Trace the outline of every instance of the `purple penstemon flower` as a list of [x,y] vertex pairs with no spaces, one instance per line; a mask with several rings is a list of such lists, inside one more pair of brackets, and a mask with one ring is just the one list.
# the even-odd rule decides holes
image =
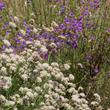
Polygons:
[[9,17],[13,22],[14,18],[13,15],[9,15]]
[[66,25],[62,23],[63,24],[60,24],[59,28],[62,29],[66,29]]
[[22,37],[23,37],[22,33],[19,32],[17,35],[17,36]]
[[27,21],[25,20],[23,20],[23,26],[26,26],[27,25]]
[[45,55],[44,53],[44,59],[47,60],[49,55],[48,54],[47,52]]
[[71,22],[70,18],[66,18],[68,17],[64,18],[65,23],[68,24]]
[[83,4],[86,2],[84,0],[80,0],[80,3]]
[[9,35],[10,33],[11,32],[7,30],[6,33],[6,35]]
[[31,33],[31,29],[28,27],[26,30],[26,31],[29,35]]
[[3,25],[3,29],[5,29],[9,26],[9,22],[5,22]]
[[2,46],[3,51],[6,47],[5,45],[2,45]]
[[70,12],[69,15],[70,17],[74,17],[74,13],[72,12]]
[[109,27],[106,31],[106,32],[110,33],[110,29]]
[[72,47],[76,49],[78,46],[78,44],[77,40],[73,40],[72,45]]
[[5,8],[5,4],[2,2],[0,2],[0,10],[3,10]]
[[56,2],[61,2],[61,0],[53,0]]
[[66,6],[62,5],[60,7],[59,13],[60,15],[65,13],[65,7]]
[[90,1],[90,6],[93,10],[94,9],[98,8],[100,4],[100,0],[92,0],[94,1]]

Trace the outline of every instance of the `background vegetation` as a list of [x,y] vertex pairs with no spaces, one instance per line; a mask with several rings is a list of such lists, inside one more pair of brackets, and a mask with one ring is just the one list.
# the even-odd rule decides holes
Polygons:
[[[90,99],[92,94],[92,93],[96,92],[99,93],[102,98],[102,105],[104,106],[105,110],[109,107],[110,107],[110,75],[110,12],[109,1],[103,0],[97,1],[99,0],[91,0],[91,2],[95,2],[93,7],[91,8],[90,4],[85,0],[85,2],[76,0],[60,0],[60,2],[58,2],[54,0],[28,0],[28,2],[25,0],[3,0],[6,4],[7,9],[3,12],[1,12],[5,14],[3,16],[5,17],[4,22],[8,19],[7,14],[8,13],[11,15],[19,17],[22,20],[27,20],[27,21],[30,25],[34,19],[34,26],[37,28],[44,28],[44,26],[49,28],[52,27],[52,22],[55,21],[59,26],[59,28],[61,24],[67,25],[66,26],[71,24],[71,22],[67,20],[65,24],[65,18],[70,18],[74,17],[78,22],[82,14],[86,14],[85,15],[82,19],[81,23],[82,30],[78,32],[78,36],[81,36],[76,40],[75,38],[67,38],[62,40],[67,43],[63,44],[63,48],[59,49],[55,55],[50,53],[49,58],[45,61],[50,63],[54,61],[61,63],[68,63],[71,65],[70,72],[74,74],[76,78],[75,82],[76,82],[77,86],[81,86],[85,87],[85,90],[89,97]],[[61,29],[61,31],[57,33],[55,31],[53,32],[49,32],[51,37],[51,35],[58,36],[63,34],[65,36],[69,31],[72,35],[74,32],[72,28],[71,33],[67,26],[66,29]],[[75,41],[73,40],[77,41],[73,44],[73,48],[71,45],[72,44],[68,45],[68,41]],[[70,12],[73,12],[73,16],[69,16]],[[42,34],[45,29],[39,33]],[[14,32],[14,35],[16,35],[16,32]],[[74,46],[77,45],[76,47]]]

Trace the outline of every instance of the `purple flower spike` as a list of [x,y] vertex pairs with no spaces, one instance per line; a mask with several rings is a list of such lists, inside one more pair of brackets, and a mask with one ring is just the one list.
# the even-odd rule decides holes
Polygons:
[[70,17],[74,17],[74,13],[72,12],[70,12],[69,15]]
[[25,19],[23,22],[24,27],[25,26],[27,25],[27,21]]
[[5,4],[2,2],[0,2],[0,10],[3,10],[5,8]]
[[64,21],[68,24],[71,22],[69,18],[64,18]]
[[9,35],[10,33],[10,31],[6,31],[6,35]]
[[2,47],[3,51],[6,47],[4,44]]
[[29,34],[31,33],[31,29],[29,27],[26,29],[26,33]]
[[60,8],[59,13],[60,15],[65,13],[65,6],[61,5]]
[[62,24],[58,27],[61,29],[66,29],[66,26],[63,24]]
[[78,44],[76,40],[75,39],[72,43],[73,48],[75,48],[75,50],[78,46]]
[[109,27],[106,31],[106,32],[110,33],[110,29]]
[[44,59],[47,60],[48,58],[48,53],[44,54]]

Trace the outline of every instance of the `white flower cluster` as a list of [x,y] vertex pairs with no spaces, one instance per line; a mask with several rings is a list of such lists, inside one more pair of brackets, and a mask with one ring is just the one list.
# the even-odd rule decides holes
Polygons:
[[[83,92],[79,92],[84,88],[80,87],[76,90],[76,86],[74,83],[74,78],[73,74],[71,74],[67,73],[70,67],[67,63],[63,65],[63,71],[59,63],[54,62],[48,65],[48,63],[43,61],[39,54],[36,50],[36,48],[27,48],[23,51],[18,54],[12,52],[14,51],[8,47],[7,47],[4,52],[0,54],[0,108],[1,110],[5,110],[11,108],[14,110],[26,110],[30,109],[35,110],[60,110],[64,109],[65,110],[92,110],[90,105],[92,105],[92,107],[95,107],[99,106],[101,99],[100,101],[100,97],[98,94],[94,94],[95,100],[91,102],[90,102],[86,100],[87,96]],[[35,42],[35,46],[37,47],[41,47],[44,53],[45,50],[47,53],[47,49],[40,44],[40,42],[36,40]],[[27,44],[31,45],[31,42],[27,42]],[[5,41],[6,44],[9,44],[8,41]]]
[[7,89],[11,87],[12,83],[11,84],[12,79],[10,77],[4,76],[0,76],[0,88]]

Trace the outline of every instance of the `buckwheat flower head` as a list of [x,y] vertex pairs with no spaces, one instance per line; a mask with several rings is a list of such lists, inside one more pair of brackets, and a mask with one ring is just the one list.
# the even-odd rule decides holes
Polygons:
[[95,97],[97,102],[101,102],[101,99],[99,94],[95,93],[94,96]]
[[45,94],[45,96],[43,96],[47,99],[51,97],[50,96],[49,94]]
[[53,32],[54,31],[53,27],[47,27],[43,26],[43,29],[48,32]]
[[93,106],[98,106],[100,104],[96,101],[92,101],[91,104]]
[[24,91],[25,93],[28,92],[32,92],[32,89],[27,88],[29,87],[24,87]]
[[17,67],[12,65],[10,65],[10,70],[11,74],[12,72],[16,72]]
[[0,71],[0,74],[1,72],[4,76],[5,75],[7,74],[7,70],[6,67],[2,67]]
[[18,26],[13,22],[9,22],[9,26],[13,28],[16,28]]
[[14,21],[18,23],[20,22],[19,18],[16,16],[14,16]]
[[41,49],[40,47],[41,52],[46,53],[48,52],[48,50],[45,46],[41,46]]
[[39,95],[37,94],[39,93],[35,92],[33,93],[34,97],[37,97]]
[[70,68],[70,65],[68,64],[64,64],[64,68],[67,70],[71,69]]
[[12,84],[12,80],[11,77],[3,76],[5,77],[0,76],[0,87],[2,87],[4,89],[9,89],[10,88]]
[[85,98],[85,95],[84,98],[79,97],[81,98],[81,103],[86,104],[88,104],[88,102]]
[[63,103],[63,105],[66,109],[71,110],[73,109],[72,106],[67,103]]
[[68,93],[76,93],[78,92],[74,89],[76,88],[70,88],[66,91],[68,91]]
[[29,77],[27,74],[23,74],[22,76],[21,74],[21,78],[25,81],[27,81]]
[[33,71],[34,73],[38,73],[40,71],[38,69],[34,69]]
[[20,87],[19,90],[22,94],[23,93],[25,92],[23,87]]
[[59,88],[63,90],[64,91],[66,89],[64,85],[63,84],[59,84]]
[[26,32],[25,31],[21,29],[20,32],[24,37],[26,34]]
[[83,65],[80,63],[77,64],[78,67],[83,68]]
[[10,42],[8,40],[4,39],[3,42],[7,47],[11,46]]
[[1,95],[0,96],[0,100],[1,102],[5,102],[6,100],[5,96]]
[[80,93],[79,95],[84,98],[85,96],[85,94],[84,93]]
[[44,69],[48,69],[49,65],[48,63],[43,63],[42,65]]
[[56,27],[58,27],[58,24],[54,21],[52,21],[51,26]]
[[36,92],[42,92],[42,91],[41,87],[37,86],[38,87],[35,87]]
[[40,41],[36,40],[35,39],[35,44],[34,42],[35,47],[41,47],[42,45]]
[[72,74],[69,74],[69,79],[70,81],[74,81],[75,78],[74,77]]
[[68,102],[69,100],[63,96],[60,95],[60,100],[64,103]]
[[56,108],[55,107],[50,105],[51,106],[44,106],[39,110],[56,110]]
[[34,94],[31,92],[29,90],[26,94],[28,97],[34,99]]
[[64,77],[63,79],[62,77],[62,82],[66,85],[68,85],[69,81],[69,78],[68,77]]
[[5,104],[5,106],[9,106],[7,107],[11,106],[14,106],[15,104],[15,102],[13,101],[9,101],[7,100]]
[[33,31],[34,33],[38,33],[38,29],[34,28],[33,27]]
[[14,109],[13,107],[13,110],[17,110],[19,109],[15,107]]
[[57,45],[55,43],[51,43],[49,46],[52,48],[57,48]]
[[[50,73],[58,80],[61,80],[62,79],[61,74],[56,74],[56,76],[54,72]],[[53,73],[54,73],[54,74],[53,75]]]
[[83,87],[80,86],[78,89],[78,91],[83,91]]
[[66,36],[62,35],[58,35],[60,36],[56,36],[59,38],[65,40],[66,38]]
[[26,45],[29,45],[33,43],[30,41],[26,41]]
[[76,95],[72,95],[72,101],[76,102],[77,101],[79,100],[79,95],[77,93]]
[[42,81],[43,80],[39,77],[36,78],[36,79],[38,83],[41,83]]
[[59,64],[56,62],[52,62],[51,65],[53,67],[59,67]]
[[48,83],[44,83],[43,88],[46,89],[48,88]]
[[50,74],[45,70],[41,71],[40,72],[40,76],[41,78],[46,77],[50,77]]
[[13,52],[13,49],[9,48],[6,48],[4,52],[9,54]]

